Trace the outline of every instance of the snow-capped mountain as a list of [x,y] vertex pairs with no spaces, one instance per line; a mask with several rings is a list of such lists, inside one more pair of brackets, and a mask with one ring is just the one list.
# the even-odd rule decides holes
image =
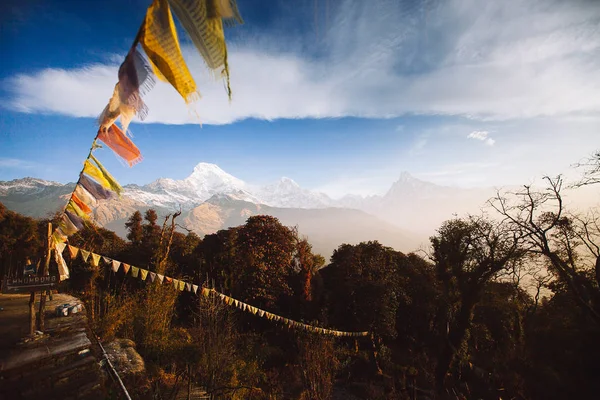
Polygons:
[[322,193],[318,193],[302,188],[290,178],[282,178],[276,183],[264,186],[257,186],[249,184],[229,174],[214,164],[200,163],[194,169],[191,175],[182,180],[175,180],[167,178],[161,178],[145,186],[127,185],[125,189],[126,194],[139,200],[149,205],[176,209],[180,207],[185,210],[191,209],[215,195],[226,195],[234,199],[277,207],[304,208],[321,208],[330,206],[334,203],[329,197]]
[[295,181],[287,177],[283,177],[276,183],[262,187],[257,190],[257,195],[260,200],[260,203],[276,207],[301,208],[320,208],[329,207],[335,205],[333,200],[323,193],[310,191],[306,189],[302,189]]

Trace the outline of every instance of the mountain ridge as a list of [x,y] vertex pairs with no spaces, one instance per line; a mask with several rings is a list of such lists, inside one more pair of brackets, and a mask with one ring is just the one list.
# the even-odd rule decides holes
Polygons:
[[[490,196],[488,191],[455,188],[438,185],[415,178],[407,172],[403,172],[384,195],[363,196],[348,195],[336,200],[323,193],[303,188],[291,178],[283,177],[273,183],[261,186],[248,183],[229,174],[215,164],[199,163],[185,179],[160,178],[146,185],[129,184],[124,186],[123,197],[102,202],[94,210],[94,218],[98,223],[124,235],[123,223],[134,212],[154,208],[165,214],[180,209],[185,226],[201,235],[244,223],[248,216],[264,213],[282,218],[285,225],[298,225],[301,233],[318,242],[317,247],[332,251],[332,240],[348,241],[377,239],[386,244],[407,251],[426,241],[442,221],[481,205]],[[63,208],[75,183],[64,184],[28,177],[5,182],[0,181],[0,200],[10,209],[35,217],[44,217]]]

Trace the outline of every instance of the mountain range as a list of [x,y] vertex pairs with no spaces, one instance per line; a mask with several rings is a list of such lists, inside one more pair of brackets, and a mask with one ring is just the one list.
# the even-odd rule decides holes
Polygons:
[[[229,174],[214,164],[199,163],[187,178],[180,180],[162,178],[143,186],[132,184],[126,185],[121,198],[101,202],[94,210],[94,219],[100,224],[124,236],[124,223],[135,210],[144,211],[151,207],[163,215],[181,209],[180,224],[202,236],[233,226],[242,225],[250,215],[266,214],[277,217],[285,225],[298,227],[300,233],[307,236],[315,250],[328,257],[339,244],[375,240],[403,251],[411,251],[424,244],[442,221],[467,212],[475,212],[494,192],[490,189],[465,189],[441,186],[419,180],[404,171],[384,195],[366,197],[351,195],[336,200],[322,193],[302,188],[293,180],[285,177],[264,187],[247,183]],[[10,181],[0,181],[0,202],[10,209],[34,217],[43,217],[62,209],[74,187],[74,183],[64,184],[33,178],[24,178]]]

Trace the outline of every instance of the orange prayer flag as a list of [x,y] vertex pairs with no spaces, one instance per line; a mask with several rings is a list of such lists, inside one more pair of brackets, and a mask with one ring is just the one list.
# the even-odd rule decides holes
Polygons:
[[141,152],[136,146],[123,132],[116,124],[113,124],[106,130],[99,129],[98,138],[114,151],[115,153],[126,161],[130,167],[142,160]]
[[77,206],[86,214],[88,214],[92,213],[92,210],[75,194],[77,193],[73,193],[72,195],[72,199]]

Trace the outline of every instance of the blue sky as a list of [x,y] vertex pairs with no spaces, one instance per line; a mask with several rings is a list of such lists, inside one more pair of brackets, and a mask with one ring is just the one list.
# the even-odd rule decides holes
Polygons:
[[[161,177],[185,178],[198,162],[211,162],[249,183],[268,183],[286,175],[305,187],[338,196],[348,193],[371,194],[384,192],[403,170],[435,183],[462,186],[482,186],[526,183],[539,175],[568,172],[569,166],[600,147],[600,3],[593,1],[519,0],[499,1],[469,0],[376,0],[367,2],[356,0],[237,0],[246,24],[227,30],[233,97],[229,105],[222,82],[213,80],[182,31],[180,35],[186,60],[197,80],[202,97],[190,110],[167,84],[158,84],[146,98],[150,110],[147,121],[129,126],[145,160],[132,168],[124,167],[107,149],[96,153],[121,183],[145,184]],[[112,92],[118,68],[144,16],[149,1],[9,1],[3,3],[0,49],[0,158],[0,181],[29,176],[65,182],[75,181],[96,131],[94,117],[100,113]]]

